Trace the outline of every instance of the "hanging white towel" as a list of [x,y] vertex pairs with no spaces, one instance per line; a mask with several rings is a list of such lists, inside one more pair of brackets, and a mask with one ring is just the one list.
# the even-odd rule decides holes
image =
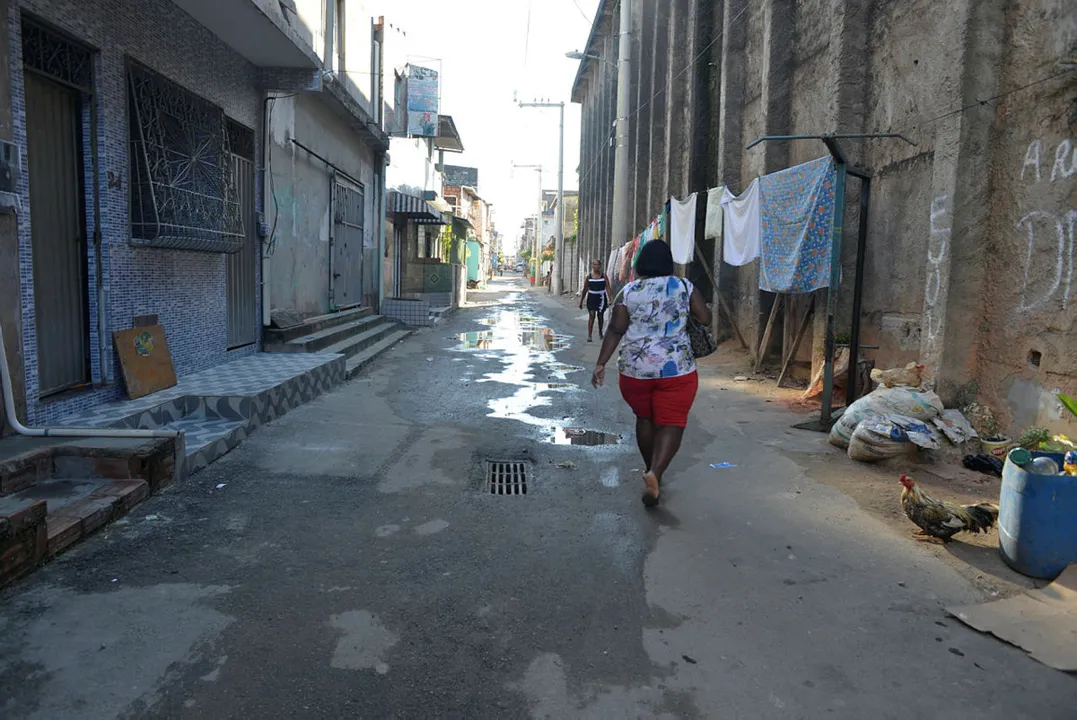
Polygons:
[[723,245],[723,260],[730,265],[739,266],[745,265],[760,257],[760,236],[761,226],[759,181],[757,177],[740,196],[735,197],[726,189],[724,193],[722,203],[724,218]]
[[675,198],[670,198],[670,246],[674,263],[685,265],[690,263],[694,250],[697,200],[697,194],[693,193],[686,199],[682,201]]
[[725,186],[719,186],[719,187],[708,190],[706,202],[707,202],[706,210],[705,231],[704,237],[707,239],[716,239],[722,237],[723,231],[723,214],[722,201],[725,191]]

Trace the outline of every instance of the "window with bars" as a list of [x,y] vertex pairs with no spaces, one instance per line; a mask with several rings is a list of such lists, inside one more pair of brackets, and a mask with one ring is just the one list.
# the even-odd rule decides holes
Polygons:
[[127,69],[131,172],[130,176],[132,245],[210,252],[239,252],[245,243],[234,167],[231,157],[231,143],[241,136],[229,124],[221,108],[139,63],[129,60]]

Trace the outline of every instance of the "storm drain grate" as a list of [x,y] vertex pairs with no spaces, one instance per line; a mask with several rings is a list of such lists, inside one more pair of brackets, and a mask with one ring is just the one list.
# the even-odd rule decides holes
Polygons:
[[487,461],[486,466],[486,492],[493,495],[526,495],[528,490],[529,470],[529,464],[525,462],[513,461]]

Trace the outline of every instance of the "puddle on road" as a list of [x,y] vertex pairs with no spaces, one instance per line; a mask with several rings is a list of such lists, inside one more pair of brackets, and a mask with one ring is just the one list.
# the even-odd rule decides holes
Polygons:
[[489,407],[491,417],[514,420],[542,428],[549,434],[555,434],[561,430],[561,421],[532,415],[533,409],[552,405],[551,394],[579,389],[576,384],[567,382],[568,374],[583,370],[579,367],[558,361],[554,353],[570,346],[573,337],[556,333],[544,324],[543,318],[516,309],[499,308],[478,322],[487,329],[459,334],[454,350],[468,353],[477,358],[498,360],[503,364],[500,371],[487,373],[478,382],[495,382],[518,387],[511,396],[490,400]]
[[546,439],[548,443],[559,445],[595,446],[620,444],[621,440],[621,435],[580,428],[558,428],[553,435]]
[[[558,335],[548,328],[519,328],[516,334],[516,344],[538,352],[552,352],[570,347],[571,340],[569,336]],[[494,330],[489,331],[478,331],[463,333],[458,336],[459,342],[455,349],[462,350],[500,350],[509,349],[505,345],[513,340]]]

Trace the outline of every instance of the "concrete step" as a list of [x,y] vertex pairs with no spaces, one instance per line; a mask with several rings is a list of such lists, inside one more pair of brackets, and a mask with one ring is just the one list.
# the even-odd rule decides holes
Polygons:
[[361,334],[346,339],[334,345],[328,347],[322,352],[341,354],[348,358],[353,357],[369,347],[376,344],[400,327],[396,323],[389,321],[372,328]]
[[183,431],[186,449],[186,473],[191,474],[197,472],[224,455],[245,439],[251,430],[251,421],[247,419],[212,418],[189,416],[167,424],[165,428]]
[[13,579],[126,514],[151,494],[147,481],[136,479],[68,478],[52,478],[37,482],[34,486],[0,499],[0,539],[7,541],[0,583]]
[[430,307],[429,316],[431,321],[431,325],[435,326],[444,321],[447,315],[453,310],[452,306],[446,306],[442,307]]
[[349,380],[354,377],[383,353],[410,335],[413,331],[409,329],[396,328],[383,339],[367,348],[360,353],[348,358],[346,368],[346,376]]
[[268,347],[283,345],[302,337],[311,335],[332,327],[353,322],[372,315],[374,311],[368,307],[359,307],[310,318],[298,324],[284,328],[267,328],[264,332],[264,345]]
[[353,322],[332,326],[321,331],[300,337],[283,344],[265,345],[265,352],[304,352],[308,353],[328,351],[330,347],[340,343],[353,336],[358,335],[385,323],[390,321],[382,316],[376,315],[369,315]]

